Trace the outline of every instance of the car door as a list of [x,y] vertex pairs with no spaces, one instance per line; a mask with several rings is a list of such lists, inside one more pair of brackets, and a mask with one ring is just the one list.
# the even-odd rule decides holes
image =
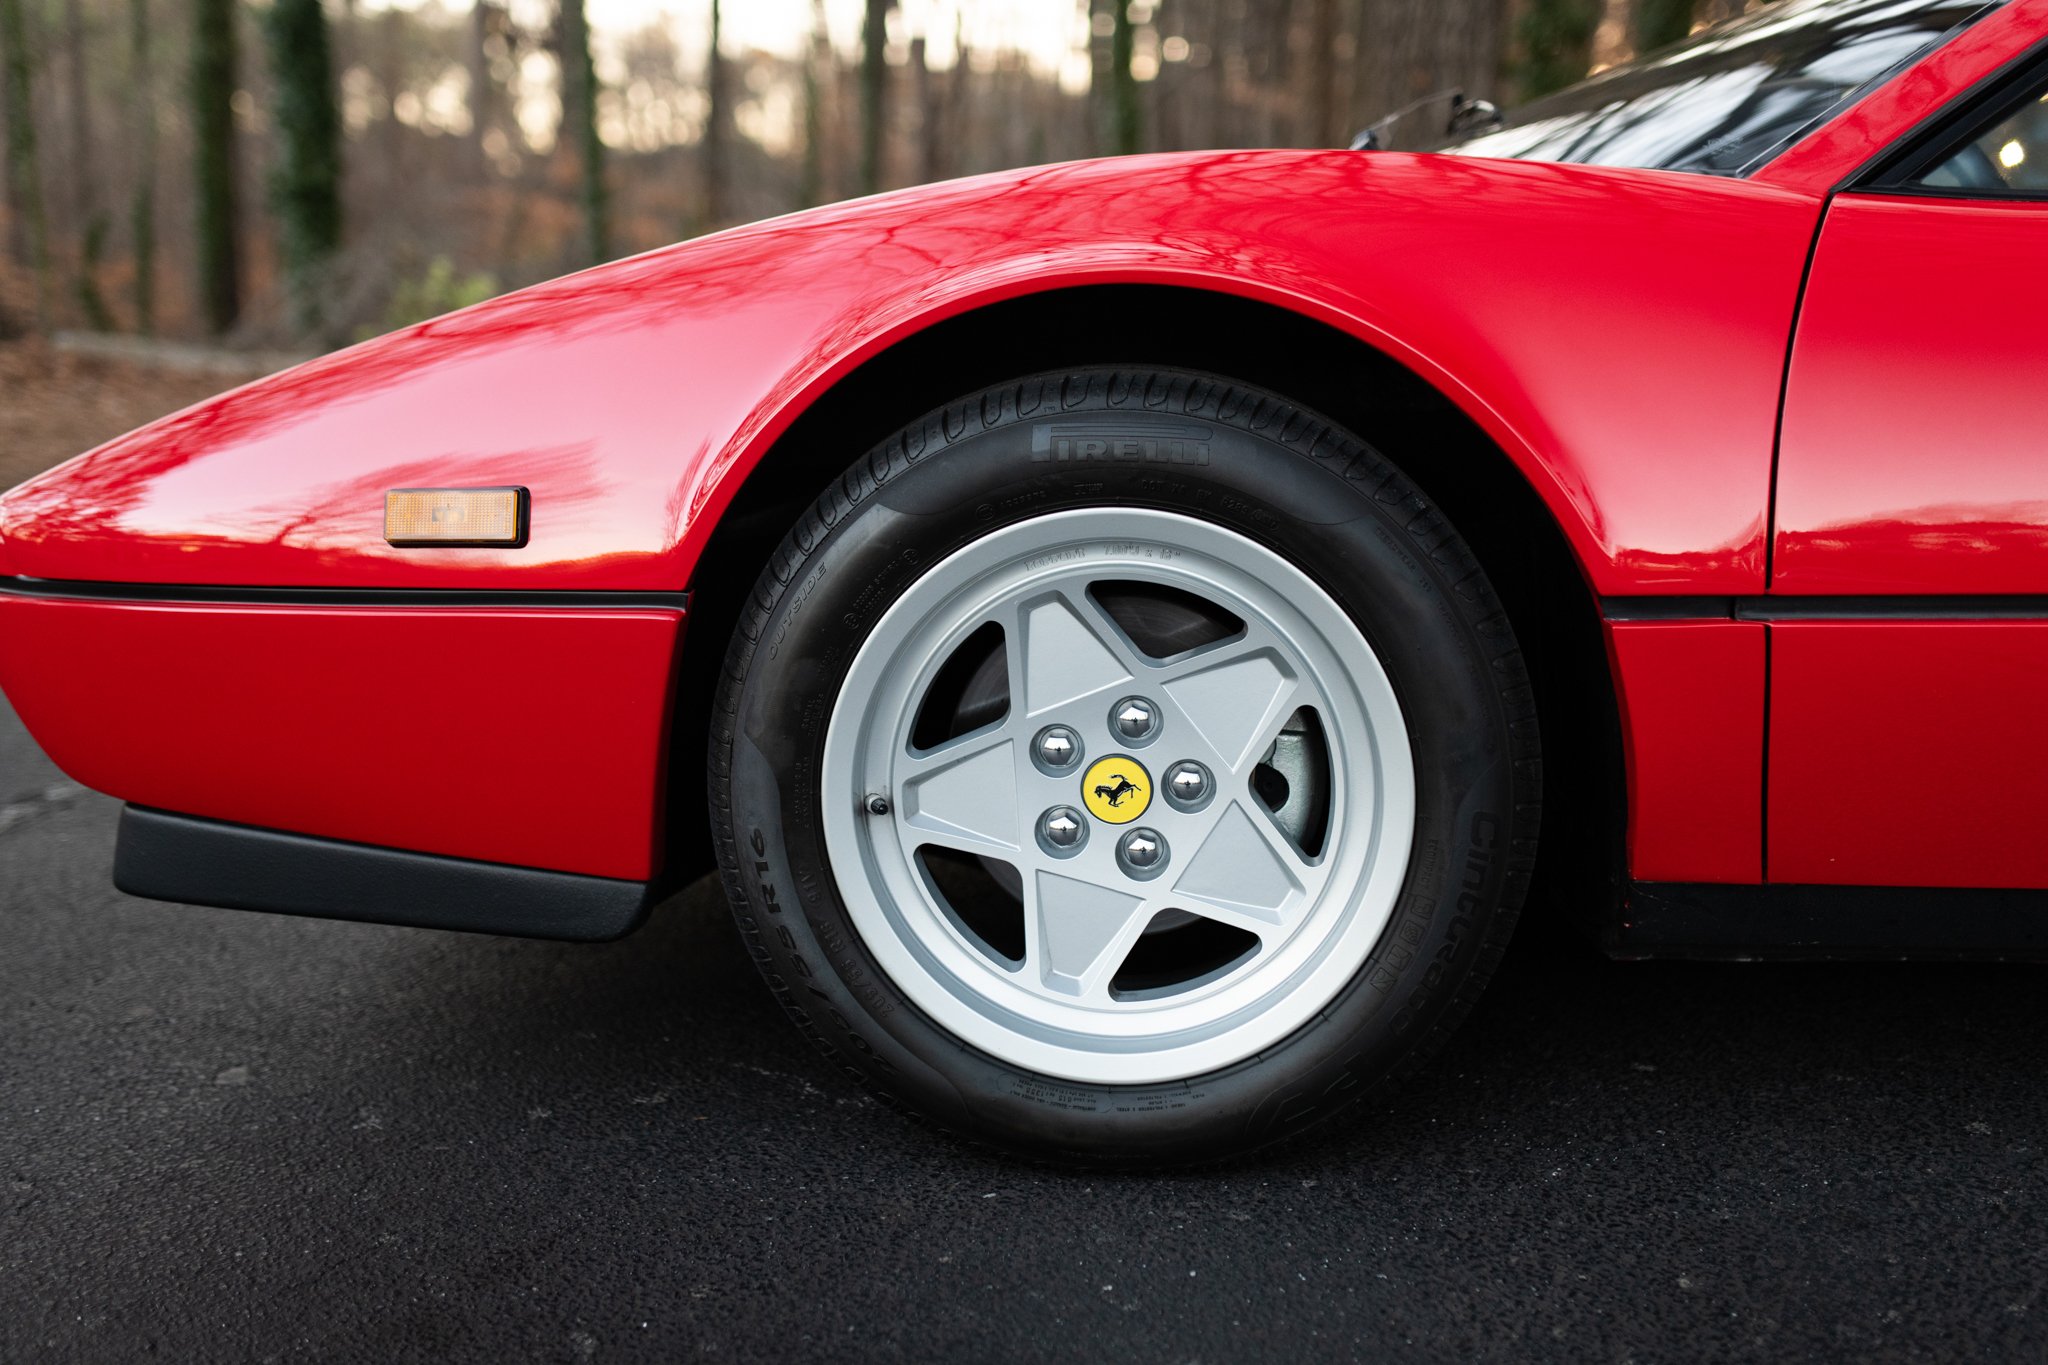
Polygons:
[[2048,671],[2048,378],[2048,72],[2038,65],[1988,91],[1829,207],[1815,247],[1787,376],[1777,472],[1770,594],[1761,614],[1771,621],[1766,866],[1770,882],[1973,887],[2048,887],[2048,709],[2041,694]]

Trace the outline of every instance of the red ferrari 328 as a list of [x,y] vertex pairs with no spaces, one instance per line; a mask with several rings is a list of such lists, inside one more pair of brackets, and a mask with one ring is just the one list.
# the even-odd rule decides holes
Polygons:
[[1497,962],[1533,880],[1620,956],[2041,954],[2048,662],[2048,0],[1791,0],[1501,118],[1464,100],[1442,153],[1244,151],[1152,156],[1000,173],[811,211],[594,269],[388,336],[204,403],[83,456],[0,499],[0,680],[34,737],[76,780],[123,799],[116,882],[161,900],[570,939],[615,938],[715,856],[748,946],[793,1018],[849,1072],[945,1127],[1016,1148],[1112,1163],[1207,1159],[1293,1133],[1424,1058],[1465,1011]]

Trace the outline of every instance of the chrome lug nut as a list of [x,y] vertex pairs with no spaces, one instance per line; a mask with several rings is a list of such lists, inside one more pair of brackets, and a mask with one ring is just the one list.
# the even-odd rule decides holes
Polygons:
[[1064,725],[1050,725],[1041,730],[1032,742],[1032,753],[1035,764],[1049,775],[1062,775],[1071,771],[1081,758],[1082,750],[1079,735],[1072,729]]
[[1157,736],[1161,725],[1159,709],[1146,698],[1133,696],[1118,701],[1109,713],[1112,730],[1124,741],[1134,746],[1145,744]]
[[1206,806],[1214,793],[1215,785],[1209,770],[1201,763],[1191,760],[1182,760],[1166,769],[1164,790],[1170,804],[1183,811],[1196,811]]
[[1126,832],[1118,842],[1117,853],[1119,863],[1125,873],[1133,878],[1146,879],[1154,877],[1164,870],[1170,854],[1165,839],[1156,831],[1142,827]]
[[1070,806],[1061,805],[1050,808],[1041,815],[1037,828],[1037,836],[1042,847],[1054,856],[1063,857],[1076,854],[1087,840],[1087,824],[1081,812]]

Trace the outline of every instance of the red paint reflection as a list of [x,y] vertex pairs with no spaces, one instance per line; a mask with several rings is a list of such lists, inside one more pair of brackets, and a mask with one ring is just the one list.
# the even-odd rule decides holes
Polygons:
[[[54,578],[224,583],[479,586],[669,588],[685,585],[715,513],[789,420],[830,383],[892,340],[969,307],[1041,289],[1107,283],[1176,283],[1267,299],[1347,328],[1437,381],[1503,445],[1552,504],[1599,591],[1757,591],[1762,585],[1762,521],[1783,340],[1815,204],[1778,191],[1708,179],[1462,159],[1340,153],[1242,152],[1149,157],[1008,173],[846,204],[724,234],[566,278],[323,359],[168,418],[25,486],[0,503],[0,529],[20,572]],[[381,493],[389,486],[522,483],[533,491],[533,539],[521,551],[397,551],[381,542]],[[1707,380],[1712,395],[1674,419],[1675,398]]]

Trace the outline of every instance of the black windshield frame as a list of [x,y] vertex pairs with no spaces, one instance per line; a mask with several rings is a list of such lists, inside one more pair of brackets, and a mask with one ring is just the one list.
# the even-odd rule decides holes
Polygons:
[[[1790,0],[1704,31],[1683,41],[1512,111],[1501,127],[1437,148],[1453,154],[1695,172],[1733,178],[1752,176],[1793,145],[2009,2],[1996,0]],[[1724,105],[1739,98],[1711,122],[1702,123],[1695,107],[1711,99]],[[1842,70],[1832,81],[1825,74],[1830,64]],[[1656,151],[1660,136],[1670,143]]]

